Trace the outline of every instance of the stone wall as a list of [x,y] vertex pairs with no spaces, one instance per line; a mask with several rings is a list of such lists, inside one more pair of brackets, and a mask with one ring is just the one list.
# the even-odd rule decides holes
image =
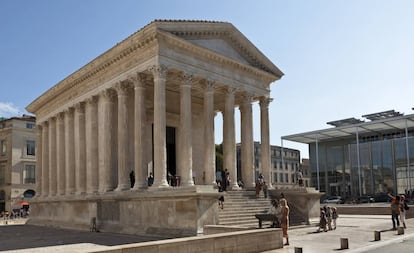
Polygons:
[[156,190],[113,192],[88,197],[75,195],[70,198],[61,199],[57,198],[45,201],[39,200],[32,201],[30,224],[45,225],[66,228],[89,230],[92,218],[96,217],[96,223],[98,231],[134,234],[155,234],[174,237],[188,236],[202,233],[204,225],[212,225],[217,223],[217,192],[211,188],[198,186],[187,188],[176,188],[165,190]]

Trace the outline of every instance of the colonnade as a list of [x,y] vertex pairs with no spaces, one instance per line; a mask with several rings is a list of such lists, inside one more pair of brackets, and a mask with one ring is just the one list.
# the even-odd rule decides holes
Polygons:
[[[38,123],[38,152],[36,180],[37,184],[37,195],[44,197],[66,195],[76,195],[131,190],[129,174],[133,168],[135,176],[135,184],[132,191],[147,187],[147,164],[145,158],[150,148],[145,144],[148,133],[145,104],[145,74],[139,73],[117,83],[73,105]],[[166,86],[168,69],[160,64],[147,69],[153,74],[154,97],[153,102],[153,143],[154,187],[158,188],[169,187],[167,180],[166,145]],[[179,152],[177,162],[177,173],[181,178],[181,186],[194,186],[192,173],[193,169],[192,130],[192,92],[193,76],[183,72],[179,91],[180,95],[179,134],[178,138]],[[205,182],[209,184],[215,182],[215,145],[214,128],[215,106],[214,98],[216,83],[206,78],[202,83],[203,91],[204,149],[201,155],[204,161],[202,169],[205,173]],[[233,189],[238,189],[237,180],[235,130],[235,99],[236,89],[226,86],[223,116],[223,135],[224,167],[229,170]],[[243,101],[240,105],[241,116],[242,166],[243,180],[248,187],[254,186],[254,158],[252,100],[256,94],[243,93]],[[264,96],[260,101],[262,157],[261,156],[262,172],[270,184],[270,154],[268,105],[271,100]],[[134,97],[133,109],[129,106],[130,96]]]

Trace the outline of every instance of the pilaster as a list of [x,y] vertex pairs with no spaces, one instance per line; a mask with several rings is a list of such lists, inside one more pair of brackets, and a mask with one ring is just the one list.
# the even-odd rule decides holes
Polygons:
[[76,194],[82,194],[86,193],[86,154],[85,131],[85,102],[81,102],[75,105],[75,114],[74,123],[75,129],[74,133],[75,155],[75,176]]

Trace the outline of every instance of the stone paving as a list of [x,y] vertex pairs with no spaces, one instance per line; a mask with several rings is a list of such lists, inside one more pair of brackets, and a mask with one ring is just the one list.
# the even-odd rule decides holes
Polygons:
[[[392,225],[390,216],[386,215],[339,215],[337,230],[316,233],[317,226],[309,226],[292,228],[289,230],[290,240],[290,246],[286,246],[282,249],[267,251],[264,253],[280,253],[295,252],[295,248],[302,248],[302,253],[345,252],[350,252],[354,253],[361,252],[373,252],[378,253],[387,252],[397,244],[398,249],[398,253],[412,252],[414,243],[414,219],[407,219],[407,228],[402,235],[398,235],[396,231],[391,230]],[[70,253],[85,253],[92,250],[105,249],[110,249],[111,246],[118,245],[165,239],[160,237],[131,235],[108,233],[97,233],[85,231],[78,231],[28,225],[7,225],[5,226],[0,226],[0,251],[11,253],[38,253],[43,252]],[[340,250],[340,238],[347,238],[349,243],[349,249]],[[381,241],[374,241],[374,231],[381,231]]]

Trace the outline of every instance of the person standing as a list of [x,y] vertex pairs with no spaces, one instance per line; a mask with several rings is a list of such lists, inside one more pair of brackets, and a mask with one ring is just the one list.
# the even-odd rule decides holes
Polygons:
[[398,196],[398,195],[394,197],[393,195],[389,194],[388,195],[391,199],[391,215],[393,227],[393,230],[397,230],[397,226],[398,228],[400,225],[399,219],[400,211],[400,196]]
[[283,237],[287,238],[286,239],[286,243],[283,245],[289,245],[288,231],[289,223],[289,208],[287,202],[288,201],[284,198],[283,198],[279,200],[279,201],[281,208],[281,226],[283,233]]
[[400,200],[400,216],[401,222],[403,225],[404,229],[406,229],[406,225],[405,221],[406,217],[406,212],[409,208],[407,204],[407,200],[405,199],[405,195],[401,195]]
[[337,223],[336,222],[336,221],[338,217],[337,208],[335,207],[331,207],[331,209],[332,213],[331,211],[333,225],[333,229],[336,230]]

